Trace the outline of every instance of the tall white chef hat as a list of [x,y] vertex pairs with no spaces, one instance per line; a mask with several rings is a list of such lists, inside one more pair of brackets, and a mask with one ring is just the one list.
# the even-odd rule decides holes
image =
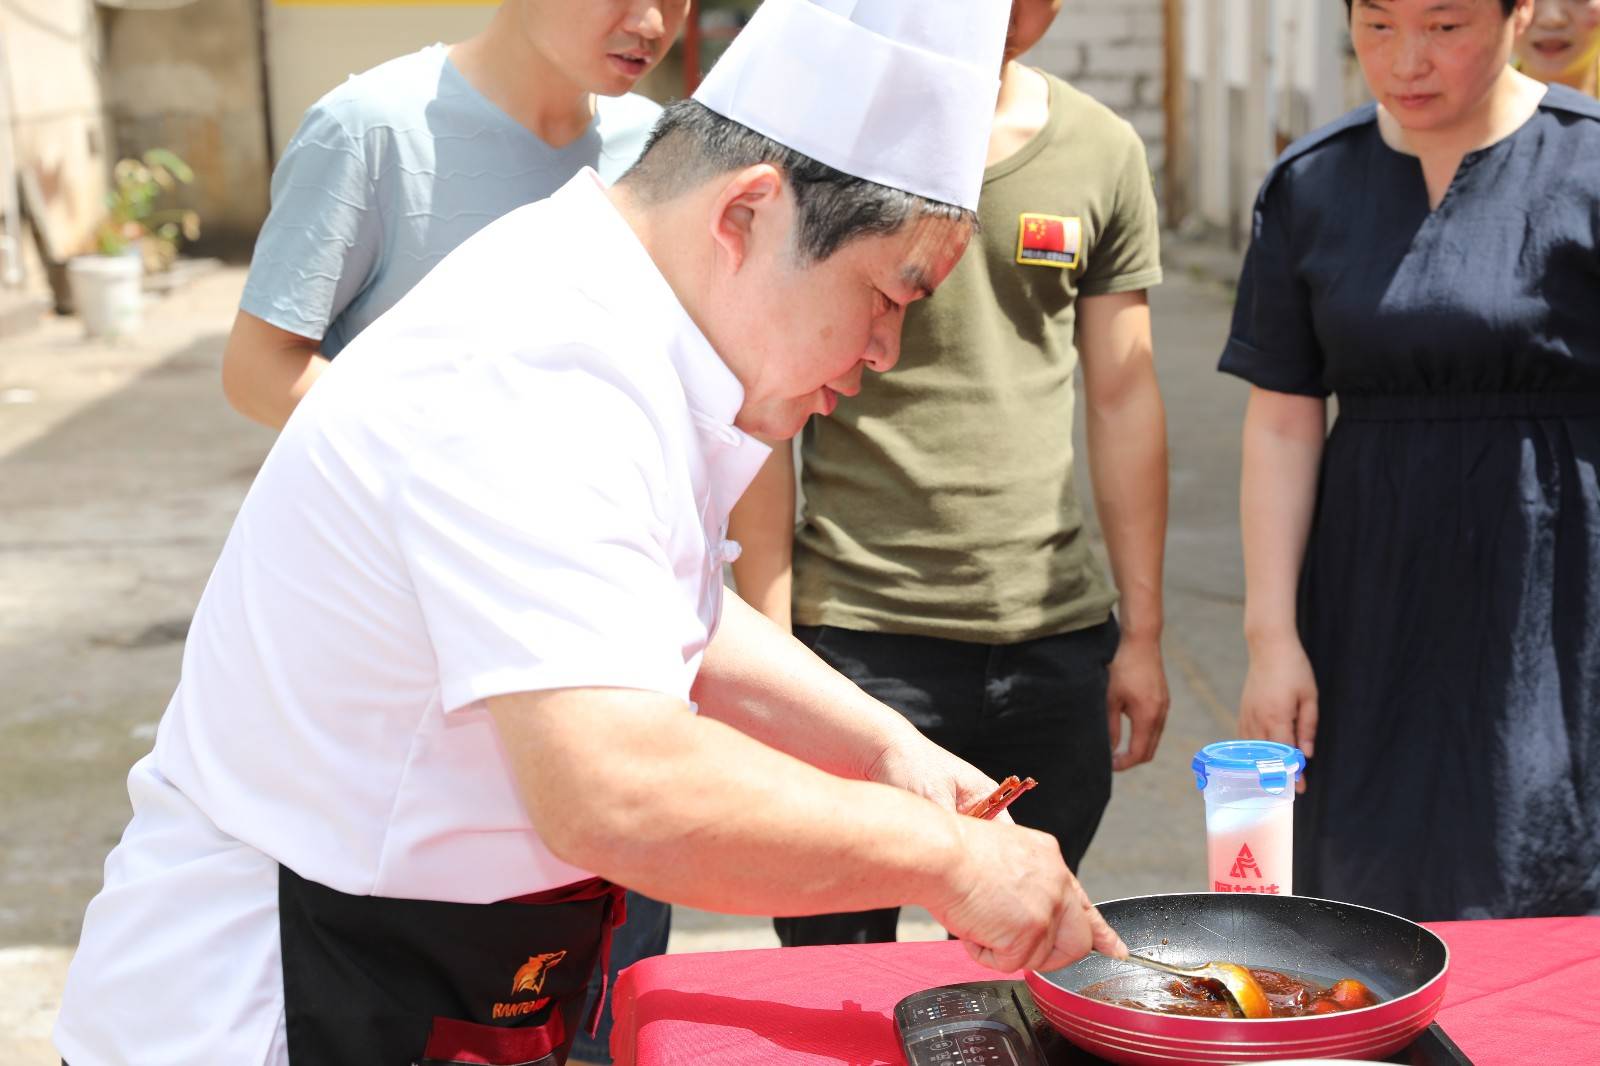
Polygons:
[[976,209],[998,89],[1010,0],[765,0],[693,96],[718,114],[845,173],[946,203]]

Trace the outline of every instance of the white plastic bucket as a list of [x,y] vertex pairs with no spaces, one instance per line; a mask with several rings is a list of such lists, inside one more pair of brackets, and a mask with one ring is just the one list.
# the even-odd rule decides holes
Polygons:
[[137,255],[118,256],[82,256],[70,260],[67,270],[74,307],[89,336],[109,338],[125,336],[137,331],[142,321],[142,261]]

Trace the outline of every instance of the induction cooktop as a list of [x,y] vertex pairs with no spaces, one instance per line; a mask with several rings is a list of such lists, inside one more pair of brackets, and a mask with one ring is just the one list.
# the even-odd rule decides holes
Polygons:
[[[1106,1062],[1074,1046],[1048,1025],[1023,981],[994,981],[950,985],[913,994],[896,1005],[895,1020],[908,1066],[1098,1066]],[[1471,1066],[1471,1062],[1437,1024],[1430,1026],[1417,1041],[1382,1061],[1410,1066]]]

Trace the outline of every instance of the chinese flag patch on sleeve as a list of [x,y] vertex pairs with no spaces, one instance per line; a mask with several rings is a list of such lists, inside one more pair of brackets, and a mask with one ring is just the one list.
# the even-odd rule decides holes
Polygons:
[[1078,267],[1082,241],[1082,227],[1080,218],[1055,216],[1033,213],[1023,213],[1020,217],[1017,259],[1018,264],[1051,266],[1064,269],[1072,269]]

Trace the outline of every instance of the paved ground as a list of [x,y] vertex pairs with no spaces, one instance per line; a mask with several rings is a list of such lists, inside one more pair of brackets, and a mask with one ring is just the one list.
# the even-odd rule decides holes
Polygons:
[[[84,905],[99,885],[103,859],[128,817],[125,770],[147,750],[177,674],[186,623],[236,508],[272,438],[227,409],[217,387],[220,352],[244,276],[224,269],[150,307],[147,327],[136,341],[118,346],[86,343],[75,321],[51,319],[30,334],[0,339],[0,1066],[50,1066],[48,1032]],[[1226,324],[1228,293],[1214,283],[1178,270],[1156,297],[1157,339],[1169,411],[1173,466],[1166,653],[1175,704],[1157,763],[1118,777],[1114,801],[1081,875],[1095,898],[1200,888],[1204,880],[1201,810],[1186,764],[1199,744],[1230,734],[1232,710],[1244,673],[1239,631],[1241,575],[1236,514],[1238,428],[1244,389],[1212,371]],[[672,951],[776,945],[766,921],[681,911],[676,917]],[[943,936],[925,915],[907,915],[903,938]]]

